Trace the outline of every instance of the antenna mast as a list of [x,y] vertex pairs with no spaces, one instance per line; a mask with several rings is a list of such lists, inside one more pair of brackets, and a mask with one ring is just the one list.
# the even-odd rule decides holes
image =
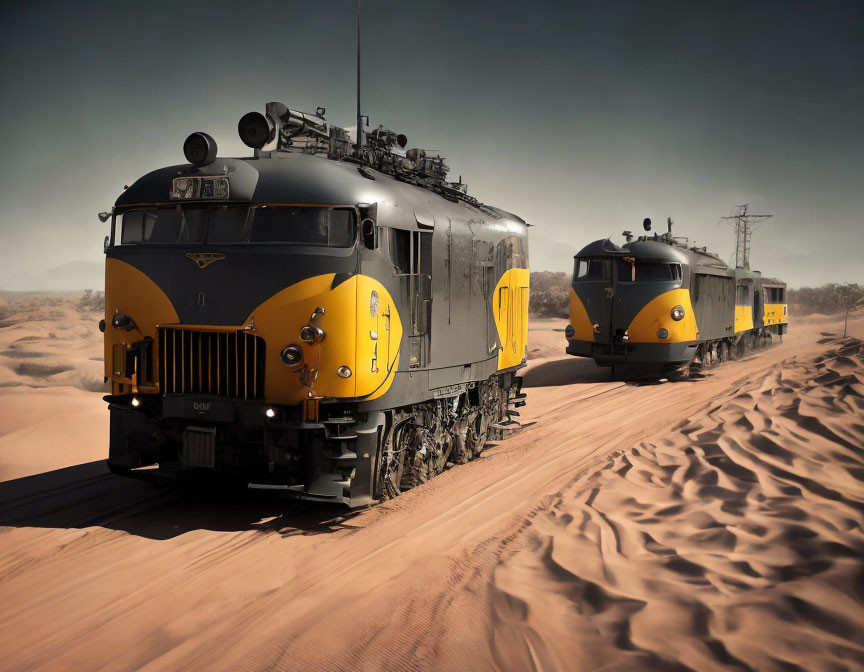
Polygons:
[[773,216],[769,214],[752,214],[748,212],[749,204],[738,205],[736,213],[728,217],[723,217],[722,219],[730,220],[734,219],[736,226],[736,267],[749,269],[750,250],[751,244],[752,225],[762,222]]
[[360,0],[357,0],[357,93],[357,123],[355,145],[355,155],[360,159],[360,150],[362,146],[362,138],[361,91],[361,59],[360,36]]

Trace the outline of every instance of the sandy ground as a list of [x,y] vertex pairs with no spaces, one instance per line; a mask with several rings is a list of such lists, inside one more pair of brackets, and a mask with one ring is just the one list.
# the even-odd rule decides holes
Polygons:
[[102,313],[79,307],[81,294],[44,294],[0,293],[0,482],[105,457],[108,424],[104,406],[96,392],[105,394],[103,363],[102,336],[97,327]]
[[[180,490],[111,476],[103,466],[107,430],[100,395],[69,385],[6,388],[2,394],[1,473],[32,475],[0,484],[0,668],[11,670],[426,670],[631,670],[835,670],[864,668],[864,366],[861,342],[836,338],[838,325],[818,318],[794,328],[784,343],[686,382],[642,386],[614,379],[590,362],[560,355],[564,321],[533,322],[523,431],[489,448],[480,459],[450,471],[391,502],[357,513],[271,497]],[[0,329],[3,350],[18,342],[48,357],[50,342],[20,341],[29,327],[17,323]],[[47,420],[32,406],[50,398],[67,418]],[[854,320],[850,334],[864,337],[864,319]],[[63,429],[65,448],[58,448],[52,432]]]

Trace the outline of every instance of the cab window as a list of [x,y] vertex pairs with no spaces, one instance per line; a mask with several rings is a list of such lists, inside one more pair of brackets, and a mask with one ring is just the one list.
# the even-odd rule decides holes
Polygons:
[[189,204],[130,210],[120,214],[120,245],[198,243],[218,244],[239,243],[285,243],[315,245],[333,247],[352,247],[355,239],[354,210],[342,208],[269,206],[253,207],[238,205]]
[[622,282],[679,282],[682,277],[681,265],[677,263],[646,261],[627,262],[621,259],[617,259],[617,281]]
[[601,281],[610,279],[610,259],[581,258],[576,260],[574,271],[574,281]]
[[233,243],[245,241],[247,233],[246,228],[246,222],[249,211],[247,207],[227,206],[210,206],[208,210],[206,234],[206,242],[211,243]]
[[276,206],[254,208],[251,219],[250,242],[257,243],[271,242],[334,247],[352,247],[355,239],[354,214],[352,210],[312,207]]
[[177,206],[168,206],[151,209],[127,211],[121,215],[121,245],[133,244],[200,243],[203,239],[206,223],[206,211],[204,207],[181,208]]

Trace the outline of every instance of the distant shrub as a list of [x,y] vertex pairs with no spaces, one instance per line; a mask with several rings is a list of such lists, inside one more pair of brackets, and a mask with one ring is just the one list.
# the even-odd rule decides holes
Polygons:
[[18,294],[12,294],[5,299],[0,299],[0,319],[8,317],[20,313],[32,313],[45,308],[56,307],[62,305],[64,300],[61,296],[53,295],[43,295],[26,292]]
[[547,317],[567,317],[569,313],[569,297],[570,277],[567,273],[559,272],[538,271],[530,273],[530,312],[538,316]]
[[806,287],[788,290],[787,299],[793,314],[804,315],[813,313],[830,314],[838,313],[864,305],[864,286],[852,283],[830,283],[814,288]]
[[80,310],[92,312],[103,312],[105,305],[104,291],[94,291],[87,288],[79,301],[78,306]]

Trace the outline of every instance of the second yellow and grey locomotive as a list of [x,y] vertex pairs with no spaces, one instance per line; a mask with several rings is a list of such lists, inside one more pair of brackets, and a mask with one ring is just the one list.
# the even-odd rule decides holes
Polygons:
[[[786,283],[764,278],[759,272],[744,268],[731,268],[715,254],[689,244],[686,238],[672,236],[670,219],[667,233],[641,236],[634,240],[631,232],[624,232],[627,242],[621,247],[606,239],[596,241],[583,248],[576,256],[570,295],[570,319],[566,331],[568,354],[593,358],[599,366],[613,366],[620,363],[652,364],[663,370],[687,374],[691,363],[704,367],[745,352],[787,332]],[[647,218],[643,224],[648,231],[652,223]]]

